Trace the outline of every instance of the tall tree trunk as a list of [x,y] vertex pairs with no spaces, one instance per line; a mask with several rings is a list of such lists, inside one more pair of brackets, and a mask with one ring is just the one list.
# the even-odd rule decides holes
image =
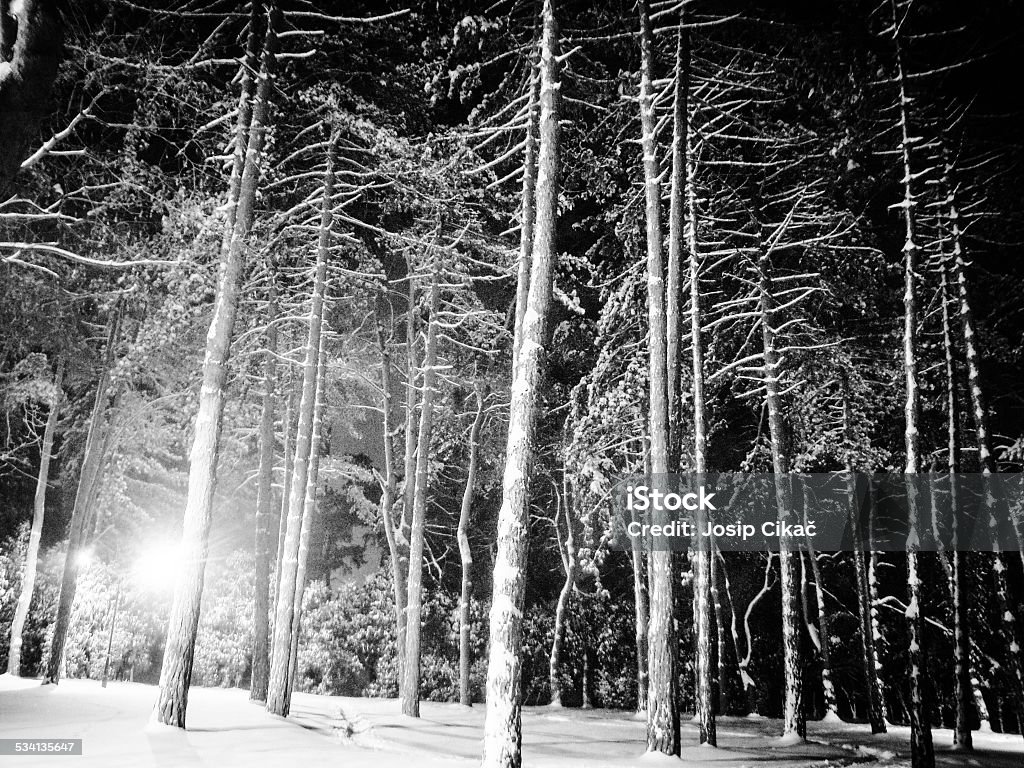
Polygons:
[[585,710],[594,708],[592,693],[592,664],[591,657],[592,653],[588,637],[584,635],[583,639],[581,681],[581,708]]
[[[986,404],[980,370],[981,361],[977,343],[977,329],[971,305],[967,281],[953,163],[947,157],[944,174],[944,185],[947,191],[946,214],[952,243],[951,278],[956,283],[967,370],[967,380],[980,469],[982,473],[986,499],[992,499],[988,479],[998,469],[993,457]],[[1008,665],[1015,683],[1018,718],[1024,730],[1024,661],[1021,643],[1017,630],[1016,604],[1010,597],[1011,590],[1008,581],[1008,570],[1004,554],[998,551],[993,554],[993,574],[1000,613],[1000,630],[1007,653]],[[1019,552],[1024,562],[1024,548]]]
[[110,392],[110,374],[114,361],[115,347],[120,333],[121,313],[118,307],[110,321],[104,359],[104,369],[98,384],[88,430],[72,513],[67,550],[63,567],[57,610],[53,626],[50,648],[45,670],[44,683],[57,684],[60,677],[64,648],[69,627],[76,590],[80,555],[88,534],[92,508],[104,459],[109,432],[107,409]]
[[[665,288],[663,269],[660,204],[661,188],[656,143],[656,121],[653,102],[653,41],[648,1],[642,0],[639,5],[641,58],[640,91],[641,142],[645,184],[649,376],[649,421],[653,482],[663,484],[669,469]],[[647,733],[647,751],[673,755],[679,754],[679,717],[677,697],[676,646],[673,619],[673,560],[671,551],[651,551],[652,576],[650,584],[649,662],[650,668]],[[652,516],[655,523],[664,522],[665,514],[662,510]]]
[[520,245],[517,266],[517,284],[513,344],[513,358],[512,367],[515,371],[523,336],[523,324],[528,300],[532,262],[532,253],[536,214],[537,157],[540,114],[540,98],[541,76],[539,62],[533,60],[531,64],[523,165],[523,176],[520,215]]
[[[953,735],[954,746],[962,751],[974,749],[970,725],[971,687],[969,626],[967,620],[967,608],[963,593],[966,587],[964,554],[959,548],[958,531],[954,530],[951,564],[950,584],[953,604],[956,720]],[[960,444],[959,437],[960,413],[957,389],[957,367],[950,312],[949,257],[945,250],[949,232],[943,226],[942,249],[939,259],[941,314],[945,370],[947,433],[947,469],[950,481],[951,509],[958,509],[958,487],[957,474],[960,470]]]
[[714,618],[716,635],[715,639],[716,679],[715,677],[717,695],[715,699],[717,712],[723,715],[728,715],[731,705],[727,683],[728,675],[728,663],[724,615],[719,584],[719,559],[712,550],[708,553],[710,577],[710,595]]
[[[276,609],[286,536],[292,477],[294,466],[294,455],[292,443],[293,413],[295,409],[293,403],[295,393],[292,378],[292,374],[290,364],[288,368],[287,391],[282,426],[283,475],[281,504],[278,513],[278,533],[274,575],[269,606],[272,611]],[[273,615],[270,615],[270,631],[273,631]]]
[[0,136],[5,137],[0,152],[0,199],[6,199],[11,191],[14,178],[26,156],[40,124],[50,109],[50,94],[57,75],[63,42],[63,31],[57,2],[53,0],[22,0],[17,3],[4,1],[0,7]]
[[397,684],[401,692],[405,675],[405,670],[408,615],[408,584],[410,536],[416,484],[417,391],[416,378],[419,367],[417,356],[417,283],[412,259],[407,256],[407,307],[405,332],[406,340],[406,398],[404,418],[404,439],[403,496],[402,513],[396,529],[397,568],[394,577],[402,582],[400,597],[401,605],[396,607],[399,624],[396,650],[398,673]]
[[689,132],[688,96],[690,73],[690,56],[689,33],[685,26],[685,6],[681,7],[678,27],[674,77],[673,122],[672,141],[666,305],[666,351],[668,419],[668,466],[673,473],[679,470],[682,450],[682,376],[684,320],[683,315],[684,291],[683,267],[686,212],[687,208]]
[[225,224],[222,241],[222,251],[228,250],[235,230],[240,203],[240,196],[249,142],[254,127],[253,114],[256,102],[260,63],[260,39],[261,17],[264,10],[264,0],[252,0],[249,9],[249,20],[245,51],[240,70],[240,86],[234,132],[231,143],[232,161],[225,212]]
[[267,692],[269,669],[268,643],[269,629],[270,554],[270,522],[272,515],[273,491],[273,473],[275,446],[274,424],[275,420],[277,329],[274,323],[277,315],[277,300],[273,274],[271,279],[264,367],[264,388],[260,426],[260,449],[258,473],[254,552],[255,559],[252,673],[249,699],[265,703]]
[[578,556],[576,550],[574,531],[574,484],[567,478],[568,469],[563,467],[563,485],[562,502],[559,506],[564,510],[566,529],[566,539],[563,547],[558,529],[558,515],[556,509],[555,526],[555,536],[565,576],[556,606],[552,645],[549,661],[549,683],[552,706],[562,706],[562,694],[559,676],[561,669],[569,602],[575,585],[578,571]]
[[[689,258],[690,338],[692,365],[692,385],[694,452],[694,471],[702,476],[707,472],[706,460],[707,444],[705,384],[702,331],[703,318],[700,279],[702,260],[699,249],[697,195],[691,130],[687,127],[678,141],[685,141],[685,158],[676,158],[677,151],[674,146],[673,169],[675,184],[676,162],[681,162],[684,168],[679,170],[686,202],[684,231]],[[714,585],[712,577],[713,552],[699,549],[693,553],[696,651],[696,709],[702,743],[717,744],[717,734],[712,703],[710,602]],[[677,82],[689,79],[689,46],[686,31],[681,28],[677,61]],[[721,691],[726,683],[719,673],[719,686]],[[687,102],[685,87],[678,98]],[[689,122],[687,113],[679,117],[677,105],[677,118]],[[723,651],[720,643],[719,651],[720,665]]]
[[[858,535],[853,554],[857,592],[859,631],[861,642],[862,665],[867,696],[868,719],[873,734],[885,733],[886,729],[881,688],[875,667],[875,636],[872,624],[872,602],[868,580],[868,570],[863,542]],[[845,462],[849,498],[853,504],[851,525],[854,531],[861,531],[860,508],[855,505],[859,497],[853,457],[852,411],[848,378],[844,375],[842,381],[843,432],[847,444]]]
[[773,553],[768,551],[765,565],[763,583],[761,588],[748,604],[744,613],[744,629],[745,651],[741,656],[738,630],[735,619],[736,615],[735,607],[727,574],[725,579],[726,589],[730,594],[730,604],[733,608],[733,617],[732,632],[737,658],[737,666],[748,712],[752,714],[758,714],[757,683],[749,671],[754,649],[750,624],[750,618],[756,606],[770,591],[773,584]]
[[649,602],[646,578],[646,561],[642,543],[638,537],[631,537],[631,551],[633,571],[635,622],[635,641],[637,653],[637,712],[646,712],[648,705],[648,684],[649,665],[647,640],[649,609]]
[[41,533],[45,514],[46,493],[49,481],[49,472],[60,409],[63,398],[62,388],[64,361],[59,360],[54,380],[54,389],[40,447],[40,463],[34,499],[33,516],[19,596],[12,621],[7,672],[14,676],[20,676],[24,626],[27,619],[35,587]]
[[415,492],[413,497],[412,520],[410,532],[409,567],[407,597],[406,655],[400,694],[403,714],[419,718],[419,697],[421,640],[422,583],[426,509],[428,494],[430,447],[433,424],[433,412],[437,383],[437,347],[439,300],[439,283],[438,266],[435,260],[429,298],[429,314],[423,364],[423,393],[421,401],[416,453]]
[[[265,553],[263,566],[259,555],[269,547],[269,521],[266,516],[269,512],[273,493],[274,391],[276,375],[277,330],[273,323],[277,314],[276,287],[272,264],[264,372],[265,389],[262,405],[260,428],[260,448],[255,529],[255,591],[252,672],[250,700],[265,701],[267,680],[269,672],[268,647],[270,593],[269,552]],[[258,66],[259,26],[262,2],[254,0],[250,4],[250,14],[245,55],[241,69],[241,85],[234,139],[232,171],[229,183],[225,247],[229,245],[237,215],[237,205],[252,119],[256,82],[253,76]],[[261,590],[261,583],[267,583],[267,590]],[[269,459],[269,481],[266,463]],[[272,590],[276,594],[276,583]]]
[[460,554],[461,570],[461,590],[459,620],[460,652],[459,657],[460,685],[460,703],[465,706],[472,706],[472,697],[470,688],[471,646],[471,634],[470,611],[472,595],[472,572],[473,560],[469,537],[469,527],[475,488],[479,453],[480,435],[484,419],[484,406],[483,385],[478,380],[474,387],[476,402],[476,411],[469,437],[469,458],[465,490],[463,495],[457,531],[457,537]]
[[394,419],[395,398],[391,351],[385,332],[385,311],[391,304],[385,299],[384,288],[376,303],[376,323],[378,344],[381,356],[381,376],[383,427],[384,473],[380,511],[391,563],[391,572],[395,606],[395,647],[397,652],[399,681],[404,670],[405,644],[405,612],[407,603],[405,554],[399,540],[401,519],[396,526],[395,509],[397,498],[397,472],[394,447],[394,439],[398,429],[393,423]]
[[261,173],[261,157],[266,129],[272,72],[275,64],[277,9],[273,6],[269,12],[267,31],[249,132],[230,241],[221,253],[217,291],[212,319],[207,337],[202,386],[191,451],[187,501],[184,515],[182,569],[175,587],[160,678],[158,698],[152,718],[163,724],[184,728],[198,626],[218,461],[228,361],[242,273],[253,221],[257,187]]
[[[767,408],[778,517],[781,523],[789,523],[793,515],[792,489],[789,474],[789,461],[786,448],[786,438],[779,384],[780,362],[776,343],[773,293],[770,258],[763,249],[758,261],[759,297],[764,356],[764,386]],[[799,629],[799,608],[792,537],[783,536],[780,540],[780,571],[783,635],[783,660],[785,695],[783,711],[783,738],[805,738],[805,716],[802,697],[802,664]]]
[[544,0],[542,11],[540,114],[537,181],[535,204],[536,216],[528,296],[523,321],[520,349],[513,374],[505,466],[502,483],[502,503],[498,514],[497,541],[490,615],[490,646],[488,656],[485,727],[482,768],[519,768],[521,761],[521,722],[522,622],[529,537],[530,479],[533,460],[532,444],[538,407],[538,397],[548,336],[547,329],[556,259],[555,242],[558,196],[560,91],[557,28],[553,0]]
[[[873,640],[872,651],[873,685],[879,690],[879,702],[883,723],[888,724],[888,707],[886,702],[883,675],[882,649],[884,642],[879,611],[880,599],[878,573],[880,561],[880,553],[872,549],[869,555],[867,567],[868,593],[868,600],[870,608],[870,628]],[[869,482],[868,494],[869,538],[873,541],[874,522],[876,511],[873,482]]]
[[[829,641],[830,634],[828,616],[825,601],[825,591],[822,585],[822,573],[813,544],[812,538],[807,536],[807,558],[814,581],[816,609],[818,616],[818,626],[814,628],[805,605],[805,620],[814,645],[818,651],[821,664],[821,680],[825,709],[824,721],[829,722],[840,722],[835,685],[833,681],[833,674]],[[809,500],[805,485],[804,508],[804,520],[807,521],[807,511]]]
[[916,139],[910,135],[908,108],[910,102],[907,92],[896,0],[890,0],[893,40],[898,88],[898,108],[903,177],[902,182],[904,197],[900,205],[905,225],[904,260],[904,313],[903,358],[906,387],[905,414],[905,442],[908,510],[910,530],[907,546],[907,560],[909,601],[907,611],[909,641],[908,658],[910,685],[910,710],[912,761],[913,768],[933,768],[935,762],[924,688],[924,631],[918,558],[919,542],[916,528],[918,521],[917,491],[913,479],[919,469],[919,391],[916,354],[917,338],[917,310],[916,285],[919,247],[916,241],[916,223],[911,152],[911,145]]
[[315,409],[325,296],[328,255],[331,243],[331,229],[333,221],[334,141],[332,137],[328,153],[323,185],[323,195],[316,262],[303,367],[303,378],[295,445],[294,467],[289,499],[287,523],[275,613],[269,684],[266,709],[273,714],[286,717],[290,710],[291,642],[295,620],[295,599],[298,577],[302,528],[310,473],[310,458],[313,445]]
[[325,333],[322,327],[317,366],[317,380],[314,404],[312,434],[310,446],[309,464],[300,531],[293,609],[292,629],[289,650],[289,667],[285,699],[290,704],[296,678],[298,646],[302,615],[302,605],[307,579],[310,542],[317,506],[318,475],[324,410],[326,401],[326,377],[327,363]]

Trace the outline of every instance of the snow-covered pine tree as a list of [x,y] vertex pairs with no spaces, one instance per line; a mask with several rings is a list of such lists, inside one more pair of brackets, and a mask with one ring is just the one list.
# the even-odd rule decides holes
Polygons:
[[271,263],[270,286],[267,307],[267,327],[265,332],[264,389],[262,397],[259,436],[259,461],[258,465],[254,552],[255,562],[252,656],[252,674],[250,688],[250,700],[265,703],[269,676],[269,612],[271,556],[270,547],[270,527],[273,499],[273,474],[276,444],[274,431],[277,378],[277,300],[275,278]]
[[498,518],[496,555],[491,605],[483,757],[483,768],[519,768],[521,761],[521,688],[522,616],[525,594],[525,573],[529,540],[530,477],[533,460],[532,439],[538,407],[538,397],[548,336],[547,325],[552,296],[554,269],[557,257],[554,240],[557,217],[560,117],[559,35],[553,0],[544,0],[542,10],[539,137],[535,205],[536,215],[530,267],[530,283],[513,380],[501,506]]
[[896,81],[898,86],[899,144],[903,173],[901,184],[904,198],[896,207],[900,208],[904,223],[903,363],[905,378],[905,473],[908,477],[907,496],[910,532],[907,543],[908,599],[906,614],[909,632],[908,658],[910,686],[909,710],[911,729],[912,763],[914,768],[934,768],[934,759],[930,725],[924,690],[925,683],[923,622],[918,554],[919,544],[917,529],[919,512],[913,476],[919,471],[919,394],[917,351],[917,292],[919,248],[916,238],[916,211],[917,199],[911,158],[912,146],[918,139],[911,134],[909,120],[909,96],[907,92],[901,40],[899,32],[903,15],[898,10],[896,0],[890,0],[892,40],[895,58]]
[[[868,719],[873,734],[886,732],[881,685],[875,665],[875,633],[872,620],[873,613],[871,592],[868,581],[868,556],[863,541],[857,538],[853,555],[861,646],[861,660],[868,703]],[[843,458],[849,496],[854,503],[851,519],[853,530],[863,530],[861,518],[863,507],[856,505],[860,497],[855,471],[854,446],[854,424],[850,378],[845,372],[841,377]]]
[[[654,109],[653,38],[648,0],[638,2],[639,13],[641,62],[639,99],[644,180],[647,262],[648,325],[649,429],[651,470],[656,482],[662,482],[669,471],[665,284],[662,246],[660,170],[657,155],[656,119]],[[647,751],[672,755],[680,753],[676,666],[677,650],[673,620],[674,602],[673,558],[671,552],[657,550],[650,552],[650,620],[648,632],[649,676]],[[651,521],[659,522],[655,513]]]
[[[984,483],[998,468],[993,455],[985,396],[981,374],[981,356],[978,348],[977,329],[971,302],[966,267],[966,258],[958,197],[956,166],[951,155],[944,157],[943,186],[946,193],[943,211],[950,244],[949,277],[955,284],[967,373],[967,386],[979,466]],[[1000,632],[1007,655],[1008,665],[1015,685],[1018,719],[1024,724],[1024,653],[1017,629],[1017,611],[1012,598],[1007,563],[1003,552],[995,551],[992,558],[993,577],[1000,614]],[[985,487],[985,498],[990,501],[994,495]],[[1024,563],[1024,548],[1019,548],[1019,553]],[[979,694],[975,691],[975,700],[979,702]]]
[[393,344],[390,330],[393,306],[389,283],[385,282],[380,287],[375,306],[375,331],[380,358],[382,430],[384,463],[383,476],[380,480],[382,491],[380,506],[381,521],[389,553],[395,608],[395,643],[399,680],[404,673],[405,645],[405,618],[407,579],[407,552],[404,545],[404,534],[401,530],[401,517],[396,517],[398,476],[395,452],[395,438],[401,426],[394,424],[396,405],[396,385],[394,379],[392,352]]
[[410,532],[409,567],[407,587],[406,651],[400,695],[403,714],[419,718],[419,698],[421,635],[422,585],[426,507],[427,503],[431,435],[433,428],[433,413],[437,384],[438,328],[439,295],[440,291],[437,258],[435,254],[429,296],[427,325],[423,361],[423,389],[416,447],[415,481]]
[[[776,315],[776,289],[772,281],[771,245],[765,245],[759,236],[760,251],[756,258],[758,305],[763,344],[763,382],[778,512],[781,523],[792,522],[794,507],[789,471],[786,431],[781,400],[780,373],[780,354],[776,338],[780,325]],[[783,738],[805,738],[805,726],[802,693],[803,683],[799,628],[799,612],[795,571],[796,548],[790,536],[780,539],[780,584],[782,595],[782,634],[784,683],[785,693],[783,707]],[[773,233],[767,240],[777,242],[781,234]],[[783,223],[776,232],[782,233],[785,227]]]
[[[201,601],[224,406],[224,391],[234,323],[239,298],[241,277],[255,215],[256,194],[262,171],[262,155],[269,117],[269,101],[276,62],[277,30],[280,24],[280,10],[272,2],[267,11],[267,25],[249,125],[238,123],[235,135],[235,153],[228,202],[229,215],[222,248],[215,307],[208,336],[203,371],[203,383],[190,458],[188,495],[184,517],[182,572],[175,587],[158,694],[153,719],[163,724],[184,728]],[[244,103],[248,96],[243,89],[239,112],[240,119],[246,111]]]
[[310,469],[310,459],[314,433],[314,416],[317,387],[327,274],[327,265],[333,219],[335,172],[335,143],[333,135],[328,145],[322,183],[320,219],[315,268],[310,301],[307,339],[305,344],[301,395],[299,404],[292,477],[284,542],[280,567],[271,652],[270,674],[266,707],[267,711],[280,716],[287,716],[290,710],[289,680],[291,669],[292,645],[301,538]]
[[[327,359],[326,328],[322,327],[317,366],[316,392],[314,401],[312,429],[305,494],[304,493],[293,603],[293,612],[286,686],[284,698],[289,707],[298,670],[298,649],[302,618],[302,610],[307,578],[310,544],[316,511],[324,411],[326,407],[328,363]],[[329,290],[329,285],[324,285],[325,301]]]

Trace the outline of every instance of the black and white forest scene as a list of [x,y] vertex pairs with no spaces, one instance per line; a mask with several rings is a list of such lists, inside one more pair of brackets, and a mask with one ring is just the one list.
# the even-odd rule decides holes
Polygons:
[[574,768],[673,766],[724,768],[1024,768],[1024,3],[996,0],[0,0],[0,765],[111,768],[212,766]]

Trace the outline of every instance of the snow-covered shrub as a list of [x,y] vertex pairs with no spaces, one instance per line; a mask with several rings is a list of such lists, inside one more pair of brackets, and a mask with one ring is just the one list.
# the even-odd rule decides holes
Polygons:
[[251,639],[254,598],[253,557],[250,552],[237,552],[228,557],[223,567],[213,567],[206,577],[194,663],[192,683],[196,685],[228,687],[240,687],[247,682],[251,671]]
[[522,681],[523,703],[529,705],[548,703],[551,696],[548,673],[548,667],[554,623],[554,612],[546,605],[527,606],[523,618],[523,638]]
[[[107,663],[108,643],[110,651],[109,678],[154,682],[159,670],[155,668],[166,625],[166,607],[144,591],[136,588],[121,567],[94,561],[79,570],[77,589],[64,651],[64,674],[70,677],[100,678]],[[64,559],[63,552],[51,554],[41,562],[40,575],[45,574],[43,581],[48,584],[45,603],[40,610],[40,618],[47,622],[47,644],[43,655],[48,656],[49,634],[55,614]]]
[[[305,592],[296,686],[298,690],[326,694],[361,696],[392,697],[398,694],[398,679],[393,592],[389,574],[383,570],[361,585],[345,584],[330,592],[322,582],[311,583]],[[459,653],[458,598],[436,589],[426,589],[423,596],[422,620],[421,697],[427,701],[458,701],[459,683]],[[471,693],[475,701],[482,701],[486,667],[487,619],[486,606],[474,600],[471,604],[471,625],[470,640],[472,659],[470,678]]]
[[340,695],[393,695],[397,690],[397,671],[394,659],[394,602],[390,584],[385,574],[378,574],[362,585],[345,584],[332,593],[321,580],[310,583],[304,594],[304,609],[300,635],[296,689],[316,693]]
[[635,709],[637,704],[636,653],[633,606],[627,602],[611,600],[607,592],[603,591],[592,599],[591,611],[594,615],[589,617],[594,659],[592,685],[592,695],[595,706],[620,709]]

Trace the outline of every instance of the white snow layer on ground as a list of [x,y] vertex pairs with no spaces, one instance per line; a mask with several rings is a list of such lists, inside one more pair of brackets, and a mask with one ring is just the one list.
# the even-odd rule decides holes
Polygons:
[[[424,702],[420,720],[404,717],[396,700],[294,695],[291,718],[271,717],[242,690],[191,688],[187,730],[145,727],[157,693],[154,686],[113,682],[104,690],[96,681],[64,680],[56,687],[2,675],[0,679],[0,738],[83,738],[83,756],[49,756],[1,757],[0,765],[77,768],[133,768],[190,766],[268,768],[291,765],[297,768],[409,768],[415,766],[471,766],[479,764],[484,708]],[[809,723],[809,742],[790,746],[779,740],[780,722],[772,719],[720,718],[718,728],[720,749],[697,745],[695,725],[683,718],[682,760],[645,754],[644,720],[629,712],[532,707],[523,710],[523,768],[620,768],[668,765],[721,768],[793,768],[837,766],[869,761],[888,768],[909,765],[908,728],[893,728],[888,735],[871,736],[866,726],[838,723]],[[1024,738],[994,734],[975,734],[976,752],[969,754],[952,752],[949,730],[934,731],[940,767],[1019,768],[1024,765]]]

